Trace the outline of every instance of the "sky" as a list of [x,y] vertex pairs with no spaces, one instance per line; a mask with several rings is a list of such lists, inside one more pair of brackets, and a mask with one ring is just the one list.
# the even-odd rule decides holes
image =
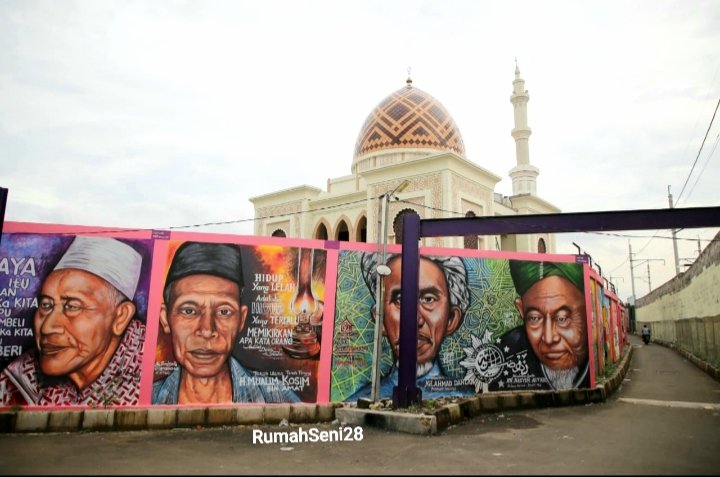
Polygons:
[[[530,162],[539,168],[538,195],[566,212],[668,208],[668,185],[678,207],[720,206],[719,116],[708,130],[720,94],[720,4],[717,0],[569,2],[551,1],[301,1],[59,1],[3,0],[0,4],[0,186],[10,190],[5,220],[155,229],[214,222],[236,222],[188,230],[252,235],[253,206],[249,198],[304,184],[325,189],[327,179],[349,174],[355,142],[361,125],[374,106],[405,83],[410,66],[413,85],[433,95],[450,111],[463,136],[468,159],[503,177],[495,192],[512,195],[508,172],[515,164],[512,106],[510,100],[516,58],[529,92]],[[676,275],[669,230],[557,235],[557,253],[587,252],[615,284],[623,301],[632,295],[627,245],[633,246],[636,296],[640,297]],[[714,228],[680,230],[678,246],[682,264],[692,262],[718,231]]]

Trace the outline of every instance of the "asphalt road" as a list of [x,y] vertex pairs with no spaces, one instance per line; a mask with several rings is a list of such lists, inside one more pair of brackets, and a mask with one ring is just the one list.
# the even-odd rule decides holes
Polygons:
[[[253,444],[253,428],[240,428],[111,433],[0,435],[0,474],[429,474],[720,474],[720,385],[671,350],[657,345],[636,348],[627,378],[620,390],[605,404],[527,411],[506,412],[475,419],[449,429],[441,436],[421,437],[364,428],[362,441],[324,443],[276,444]],[[298,431],[294,428],[266,427],[263,431]],[[317,425],[304,428],[332,429],[331,425]],[[633,343],[639,346],[640,340],[632,337]]]

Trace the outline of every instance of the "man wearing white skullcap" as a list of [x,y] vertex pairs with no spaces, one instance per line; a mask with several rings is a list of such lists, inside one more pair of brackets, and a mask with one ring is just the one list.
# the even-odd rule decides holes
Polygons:
[[115,239],[77,236],[53,270],[45,279],[38,297],[38,308],[34,314],[33,328],[37,349],[25,353],[7,367],[0,376],[0,388],[5,387],[2,399],[5,405],[20,404],[45,406],[92,405],[107,403],[122,405],[138,405],[140,368],[145,335],[145,325],[135,318],[136,307],[133,301],[139,281],[142,263],[142,256],[130,246]]

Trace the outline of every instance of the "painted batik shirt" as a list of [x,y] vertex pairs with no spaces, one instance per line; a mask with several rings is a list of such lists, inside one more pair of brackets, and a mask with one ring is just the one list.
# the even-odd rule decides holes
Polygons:
[[15,404],[37,406],[84,406],[115,405],[130,406],[139,404],[140,375],[145,337],[145,325],[137,320],[132,319],[113,357],[99,377],[80,391],[71,380],[65,377],[55,378],[42,375],[37,358],[37,350],[28,351],[19,357],[0,373],[0,405],[10,406]]

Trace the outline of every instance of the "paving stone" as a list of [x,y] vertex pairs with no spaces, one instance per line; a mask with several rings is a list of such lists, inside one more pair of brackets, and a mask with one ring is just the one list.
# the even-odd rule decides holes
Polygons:
[[563,406],[568,406],[573,404],[573,391],[571,390],[561,390],[557,392],[558,400],[559,404]]
[[507,394],[499,396],[499,404],[502,409],[512,409],[518,407],[518,399],[516,394]]
[[103,409],[101,410],[88,410],[84,411],[82,425],[82,429],[87,430],[112,430],[114,426],[115,410]]
[[207,426],[221,426],[226,425],[230,426],[235,424],[235,408],[231,407],[209,407],[207,415]]
[[318,404],[317,407],[317,420],[320,422],[330,422],[334,420],[336,415],[336,407],[332,404]]
[[520,406],[527,408],[533,408],[538,406],[536,402],[534,393],[520,393],[519,396],[520,402]]
[[68,432],[80,430],[82,424],[84,411],[80,410],[75,411],[55,411],[50,413],[47,430],[53,432]]
[[482,413],[482,406],[481,401],[479,396],[474,396],[470,398],[469,398],[467,402],[469,403],[471,416],[472,417],[479,415]]
[[387,411],[381,411],[351,408],[337,408],[336,414],[340,420],[350,425],[371,426],[387,430],[419,435],[430,435],[437,434],[437,424],[435,415],[428,415]]
[[294,423],[304,423],[317,422],[318,409],[318,405],[304,404],[298,405],[290,405],[290,415],[289,422]]
[[279,405],[266,405],[264,413],[264,422],[267,424],[276,424],[280,423],[284,419],[289,420],[290,416],[290,404],[281,404]]
[[132,430],[147,429],[147,421],[148,413],[147,409],[117,409],[115,412],[115,425],[118,430]]
[[463,416],[460,407],[457,403],[450,403],[443,406],[448,410],[451,424],[456,424],[462,421]]
[[241,425],[264,424],[264,406],[243,406],[235,408],[235,423]]
[[148,409],[147,416],[147,427],[151,429],[171,429],[176,427],[177,421],[177,409]]
[[17,432],[42,432],[47,430],[50,412],[44,411],[21,411],[17,413],[14,431]]
[[202,426],[206,425],[207,413],[207,408],[179,408],[177,411],[177,427],[194,427],[198,425]]
[[16,417],[17,413],[11,412],[0,412],[0,433],[9,433],[13,432],[14,424],[15,426]]
[[573,399],[575,403],[580,404],[584,404],[588,402],[588,394],[587,390],[581,389],[577,389],[573,391]]
[[496,395],[486,394],[488,395],[483,395],[479,396],[482,406],[483,411],[493,411],[499,409],[498,396]]

